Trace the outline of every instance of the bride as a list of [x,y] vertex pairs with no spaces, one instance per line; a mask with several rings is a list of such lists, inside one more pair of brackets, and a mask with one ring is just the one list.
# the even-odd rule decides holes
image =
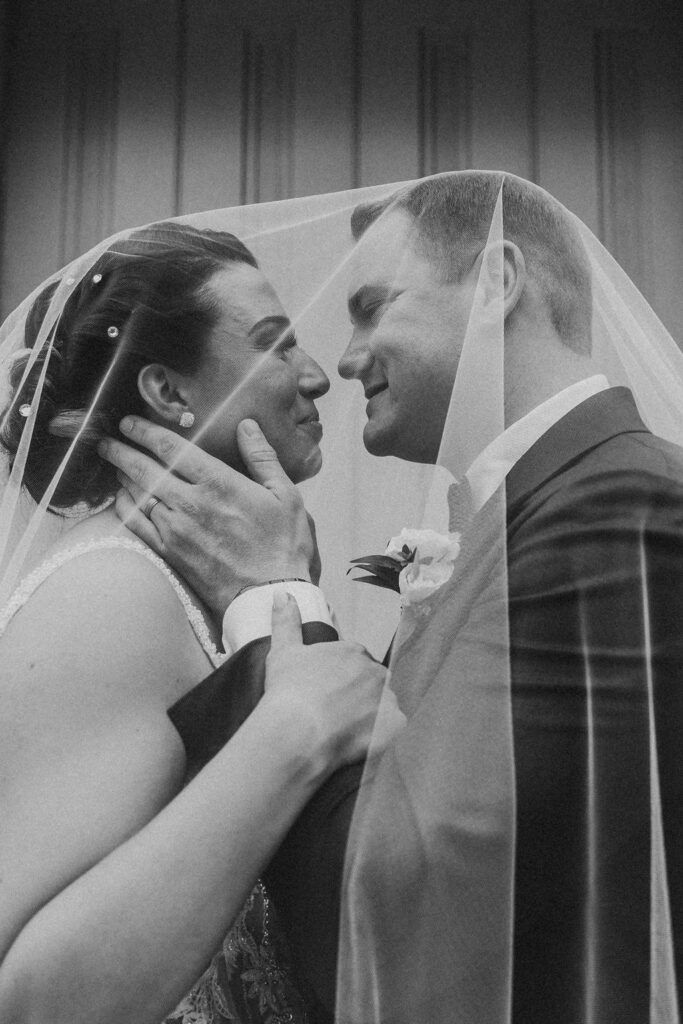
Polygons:
[[[131,411],[191,436],[208,454],[242,469],[235,428],[244,417],[257,417],[292,482],[303,481],[321,468],[320,429],[315,402],[330,386],[320,366],[299,347],[279,299],[248,249],[234,235],[167,223],[144,229],[103,252],[80,280],[54,281],[39,294],[27,318],[24,345],[11,364],[12,398],[2,422],[2,444],[21,473],[25,499],[49,504],[50,518],[70,526],[14,591],[0,614],[2,664],[0,749],[3,828],[0,832],[0,1018],[14,1022],[111,1022],[306,1021],[267,892],[256,879],[307,799],[336,768],[364,756],[385,671],[355,645],[326,643],[310,650],[296,687],[270,685],[253,714],[213,761],[184,787],[185,749],[165,712],[230,653],[222,650],[219,630],[190,586],[120,524],[110,503],[119,486],[114,469],[97,456],[96,442]],[[272,665],[298,642],[298,619],[291,600],[275,601]],[[308,533],[271,575],[308,578],[315,553]],[[73,285],[47,346],[37,344],[60,287]],[[345,683],[321,683],[324,659],[344,664]]]

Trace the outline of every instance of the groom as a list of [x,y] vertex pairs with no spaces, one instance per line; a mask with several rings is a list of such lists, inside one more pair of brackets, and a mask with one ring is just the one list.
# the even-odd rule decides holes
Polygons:
[[[680,756],[683,713],[683,453],[647,431],[626,388],[610,388],[591,363],[591,280],[574,234],[530,193],[511,185],[505,199],[504,299],[506,360],[505,431],[470,467],[467,475],[475,517],[503,490],[507,511],[507,560],[516,811],[513,1006],[514,1024],[580,1024],[590,1001],[599,1024],[650,1020],[650,781],[647,683],[652,684],[677,978],[683,981],[683,760]],[[372,454],[433,463],[437,456],[498,181],[476,173],[422,182],[395,200],[356,210],[352,226],[359,244],[349,300],[354,334],[338,368],[344,377],[360,380],[368,399],[364,443]],[[246,642],[233,661],[245,712],[258,693],[258,670],[268,644],[245,633],[245,603],[268,600],[268,588],[260,585],[236,597],[225,580],[262,584],[266,578],[307,575],[303,511],[259,431],[250,423],[241,428],[241,450],[260,487],[195,452],[186,491],[197,516],[165,511],[153,538],[146,521],[141,527],[214,609],[230,608],[231,630]],[[271,874],[299,956],[322,1004],[333,1009],[340,870],[361,772],[351,769],[331,781],[294,828]],[[583,835],[596,804],[599,814],[600,918],[591,939],[592,972],[586,969],[585,892],[590,882]],[[168,461],[184,443],[174,435],[135,419],[127,436]],[[153,478],[154,462],[115,441],[107,457],[144,488]],[[413,750],[428,750],[432,737],[418,714],[405,731]],[[393,864],[390,886],[399,904],[413,873]],[[310,619],[325,619],[324,605],[309,584]],[[590,757],[586,748],[588,715],[597,725]],[[268,573],[260,563],[266,534],[271,544]],[[313,623],[311,639],[325,639],[325,627]],[[212,676],[204,692],[221,684]],[[249,538],[260,523],[253,551]],[[643,593],[650,621],[643,622]]]

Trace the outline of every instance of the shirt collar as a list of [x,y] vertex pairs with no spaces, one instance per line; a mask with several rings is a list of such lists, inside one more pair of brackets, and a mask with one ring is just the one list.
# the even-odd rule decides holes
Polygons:
[[556,423],[582,402],[596,394],[609,388],[609,382],[604,375],[598,374],[571,385],[545,401],[509,427],[484,449],[472,464],[466,474],[472,493],[475,511],[480,509],[503,482],[512,468],[541,437]]

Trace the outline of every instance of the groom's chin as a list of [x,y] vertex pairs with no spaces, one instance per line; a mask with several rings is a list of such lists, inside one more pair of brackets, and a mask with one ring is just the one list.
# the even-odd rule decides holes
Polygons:
[[394,440],[391,435],[391,431],[378,429],[372,420],[368,420],[365,425],[363,432],[363,442],[366,449],[372,456],[387,456],[396,454]]

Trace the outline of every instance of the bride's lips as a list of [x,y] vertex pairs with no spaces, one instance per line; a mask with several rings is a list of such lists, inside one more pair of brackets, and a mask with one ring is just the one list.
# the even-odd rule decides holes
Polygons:
[[297,425],[298,427],[304,429],[310,436],[317,444],[321,440],[323,433],[323,428],[316,413],[309,416],[299,421]]

